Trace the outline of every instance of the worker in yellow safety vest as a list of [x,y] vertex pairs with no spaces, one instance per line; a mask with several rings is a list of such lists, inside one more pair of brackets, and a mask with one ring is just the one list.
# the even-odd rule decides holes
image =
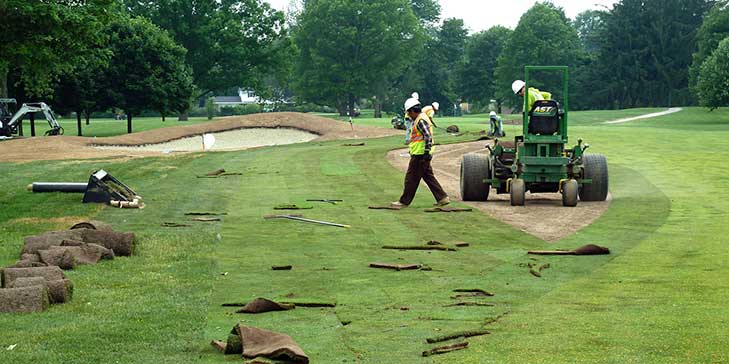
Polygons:
[[[523,112],[530,112],[535,102],[539,100],[551,100],[552,96],[550,92],[542,91],[532,87],[530,87],[528,91],[527,102],[526,108]],[[526,85],[524,81],[520,80],[517,80],[512,83],[512,89],[515,94],[524,97],[525,89],[524,91]]]
[[391,203],[391,207],[396,208],[401,208],[409,206],[413,200],[421,180],[424,180],[431,191],[436,201],[435,205],[440,206],[447,205],[450,201],[449,197],[437,180],[434,174],[431,164],[434,149],[433,144],[433,127],[427,115],[424,113],[419,100],[415,97],[411,97],[405,101],[404,107],[409,118],[414,121],[410,133],[409,153],[411,157],[404,181],[404,190],[402,195],[398,201]]

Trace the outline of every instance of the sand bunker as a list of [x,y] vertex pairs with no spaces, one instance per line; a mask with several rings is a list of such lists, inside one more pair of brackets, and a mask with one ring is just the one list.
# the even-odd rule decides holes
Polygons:
[[[611,196],[604,202],[586,202],[580,201],[576,207],[562,207],[561,194],[553,193],[526,193],[526,206],[511,207],[508,194],[497,195],[492,188],[487,202],[464,202],[473,206],[495,218],[546,241],[557,241],[589,225],[606,211],[610,204]],[[463,155],[469,153],[487,154],[485,147],[487,141],[473,142],[438,146],[433,161],[433,166],[436,176],[441,183],[445,191],[452,197],[460,199],[460,163]],[[402,171],[406,171],[409,157],[405,149],[390,151],[387,157],[391,164]],[[421,184],[420,193],[427,193],[427,187]]]
[[[287,128],[250,128],[216,133],[212,133],[215,137],[216,142],[210,150],[216,151],[231,150],[238,150],[266,146],[282,145],[305,142],[313,140],[319,137],[319,135],[302,130]],[[110,150],[120,150],[143,151],[161,152],[165,153],[174,152],[191,152],[202,151],[202,140],[201,136],[193,136],[163,143],[143,145],[139,146],[96,146],[95,148]]]
[[[316,141],[350,139],[371,138],[398,135],[400,131],[390,128],[381,128],[357,125],[356,118],[353,127],[348,123],[327,118],[301,113],[283,112],[281,113],[267,113],[221,118],[210,122],[188,125],[174,121],[169,121],[170,125],[174,123],[180,126],[156,129],[142,132],[102,138],[93,138],[69,136],[22,138],[0,141],[0,162],[27,162],[39,160],[50,160],[160,156],[165,151],[144,150],[140,148],[121,149],[117,148],[102,149],[97,146],[137,146],[163,143],[194,136],[198,137],[205,133],[218,133],[242,129],[259,128],[283,128],[303,130],[317,135]],[[197,145],[201,145],[198,140]]]

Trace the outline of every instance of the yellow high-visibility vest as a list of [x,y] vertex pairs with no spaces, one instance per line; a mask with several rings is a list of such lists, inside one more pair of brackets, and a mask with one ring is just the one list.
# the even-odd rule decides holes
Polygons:
[[[414,122],[411,129],[409,149],[410,155],[421,155],[425,154],[425,136],[418,130],[417,126],[420,120],[425,120],[428,127],[431,135],[433,135],[433,129],[432,124],[426,114],[421,112]],[[430,154],[434,154],[434,146],[431,146]]]

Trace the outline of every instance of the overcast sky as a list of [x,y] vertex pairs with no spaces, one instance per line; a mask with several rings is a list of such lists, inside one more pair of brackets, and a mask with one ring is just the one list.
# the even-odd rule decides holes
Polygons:
[[[482,0],[440,0],[442,10],[441,18],[458,18],[463,19],[467,27],[473,32],[487,29],[495,25],[501,25],[511,28],[515,28],[522,14],[534,4],[536,0],[514,0],[504,1]],[[585,10],[610,8],[618,0],[552,0],[553,3],[564,8],[567,16],[573,19],[576,15]],[[286,10],[291,0],[263,0],[269,2],[275,9]]]

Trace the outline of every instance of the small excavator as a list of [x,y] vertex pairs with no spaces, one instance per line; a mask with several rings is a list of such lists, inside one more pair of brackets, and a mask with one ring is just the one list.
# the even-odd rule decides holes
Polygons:
[[12,113],[12,109],[17,103],[16,99],[6,98],[0,99],[0,139],[7,138],[12,138],[14,134],[17,134],[20,122],[25,115],[31,113],[42,112],[50,126],[52,128],[44,133],[47,135],[63,135],[63,129],[59,124],[55,117],[51,108],[46,104],[42,102],[38,103],[24,103],[17,112]]

